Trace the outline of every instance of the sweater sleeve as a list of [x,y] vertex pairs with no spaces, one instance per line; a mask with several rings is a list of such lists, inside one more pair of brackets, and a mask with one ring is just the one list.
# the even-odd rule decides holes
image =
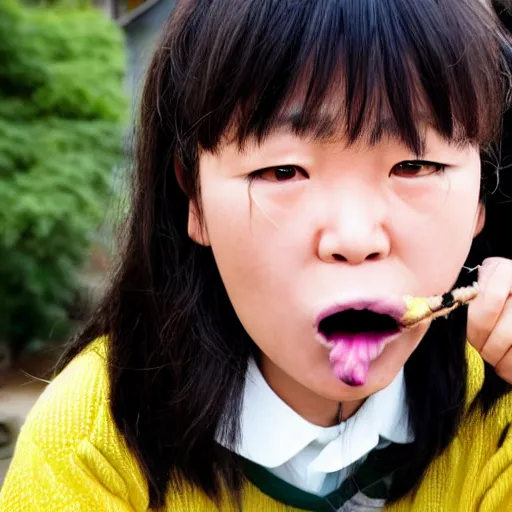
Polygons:
[[104,512],[146,512],[148,507],[147,485],[138,465],[117,429],[110,412],[110,398],[105,347],[96,344],[73,360],[48,386],[31,411],[20,433],[12,462],[0,494],[0,511],[5,512]]
[[79,457],[71,453],[68,455],[66,463],[54,464],[35,443],[26,438],[19,441],[17,452],[7,476],[0,497],[0,511],[5,512],[88,512],[93,511],[116,512],[134,512],[134,508],[127,502],[114,493],[111,489],[119,478],[110,466],[103,464],[102,471],[102,479],[108,482],[110,488],[106,487],[90,470]]
[[489,462],[488,467],[484,468],[481,477],[481,483],[487,487],[477,512],[512,511],[512,432],[506,436],[505,442]]

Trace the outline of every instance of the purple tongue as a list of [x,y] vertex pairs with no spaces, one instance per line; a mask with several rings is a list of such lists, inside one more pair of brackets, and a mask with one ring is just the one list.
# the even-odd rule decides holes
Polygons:
[[333,366],[334,373],[338,379],[347,384],[354,386],[363,386],[366,382],[370,363],[379,356],[384,347],[382,337],[375,333],[345,335],[335,340],[335,344],[330,353],[330,360]]

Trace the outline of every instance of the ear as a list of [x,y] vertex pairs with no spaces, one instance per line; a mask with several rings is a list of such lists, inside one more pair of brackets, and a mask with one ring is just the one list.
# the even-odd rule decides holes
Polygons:
[[184,169],[176,155],[174,156],[174,166],[176,178],[178,184],[182,190],[189,198],[189,212],[187,226],[188,235],[193,241],[201,245],[206,246],[210,245],[209,239],[205,224],[201,222],[201,217],[197,201],[197,199],[191,199],[186,190],[184,176]]
[[176,153],[175,152],[173,162],[176,179],[181,190],[188,196],[188,194],[185,186],[184,171],[183,167]]
[[208,234],[205,223],[201,221],[201,217],[198,206],[196,200],[189,200],[188,232],[189,237],[195,242],[201,245],[205,246],[209,246],[210,242]]
[[480,201],[478,207],[473,236],[474,237],[478,236],[482,231],[485,225],[486,215],[486,213],[485,206],[482,201]]

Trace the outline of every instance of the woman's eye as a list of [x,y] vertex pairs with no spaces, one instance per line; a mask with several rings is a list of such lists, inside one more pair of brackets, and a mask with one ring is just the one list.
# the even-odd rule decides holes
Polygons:
[[306,171],[296,166],[277,166],[275,167],[255,171],[249,175],[250,180],[260,179],[266,181],[274,182],[295,181],[299,179],[303,179],[307,177]]
[[406,161],[396,164],[392,169],[391,173],[396,176],[408,178],[423,177],[444,172],[446,165],[434,162],[416,160],[414,161]]

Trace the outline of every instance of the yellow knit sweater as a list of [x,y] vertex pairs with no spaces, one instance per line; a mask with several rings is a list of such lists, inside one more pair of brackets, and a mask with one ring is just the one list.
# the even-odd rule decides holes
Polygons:
[[[20,434],[14,458],[0,496],[0,512],[140,512],[148,510],[148,494],[145,482],[137,465],[115,427],[108,406],[109,395],[105,361],[105,346],[97,344],[78,356],[48,387],[31,412]],[[512,397],[507,396],[499,403],[495,413],[484,420],[478,413],[468,414],[457,436],[443,455],[433,463],[416,493],[396,504],[387,506],[385,511],[444,512],[471,512],[512,511],[512,428],[508,431],[507,427],[512,420]],[[189,489],[185,492],[169,491],[166,511],[171,512],[212,512],[219,509],[197,490]],[[243,511],[286,512],[296,510],[271,498],[248,482],[243,492]],[[468,346],[469,377],[468,402],[474,398],[483,382],[483,364],[477,353]],[[227,499],[221,507],[221,511],[233,511]]]

